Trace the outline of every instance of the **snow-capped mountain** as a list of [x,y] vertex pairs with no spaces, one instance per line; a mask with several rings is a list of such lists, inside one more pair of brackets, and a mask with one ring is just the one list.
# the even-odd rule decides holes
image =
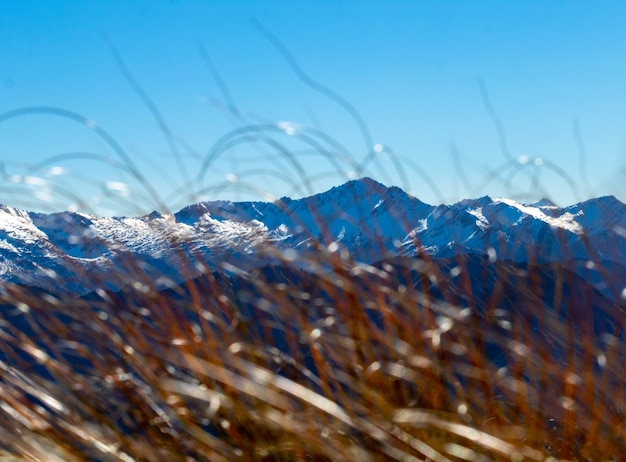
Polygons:
[[102,287],[116,288],[129,283],[167,286],[208,270],[243,271],[269,263],[279,255],[304,266],[314,261],[319,252],[347,250],[355,260],[369,264],[393,255],[412,256],[425,253],[435,257],[449,257],[459,254],[486,254],[491,259],[546,262],[575,260],[626,264],[626,205],[611,196],[594,199],[561,209],[547,200],[532,204],[522,204],[508,199],[485,197],[439,206],[428,205],[395,187],[388,188],[368,178],[348,182],[323,193],[297,200],[286,198],[273,202],[204,202],[188,206],[173,215],[154,213],[141,217],[101,218],[73,212],[41,214],[0,205],[0,280],[44,288],[82,293]]

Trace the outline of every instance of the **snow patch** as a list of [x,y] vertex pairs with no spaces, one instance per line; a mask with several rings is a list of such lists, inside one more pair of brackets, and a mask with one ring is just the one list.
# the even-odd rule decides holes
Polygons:
[[479,208],[472,209],[468,209],[467,212],[475,217],[476,217],[476,225],[482,230],[489,228],[489,222],[483,214],[482,211],[482,207],[477,207]]
[[527,215],[544,222],[555,228],[560,228],[578,235],[582,235],[584,231],[581,225],[573,219],[583,213],[580,211],[575,215],[567,212],[557,217],[552,217],[545,214],[540,208],[524,205],[510,199],[500,198],[494,199],[494,203],[502,203],[515,208]]

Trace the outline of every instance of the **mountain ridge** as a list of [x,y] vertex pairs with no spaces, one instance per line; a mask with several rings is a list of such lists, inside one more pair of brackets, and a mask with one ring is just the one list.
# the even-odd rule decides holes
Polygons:
[[304,266],[315,263],[316,253],[344,250],[356,261],[370,264],[393,255],[413,257],[426,254],[434,258],[449,258],[459,254],[476,254],[519,262],[607,261],[626,267],[626,206],[613,196],[605,196],[560,208],[545,200],[532,204],[524,204],[508,199],[488,196],[435,206],[425,203],[396,187],[389,187],[367,177],[336,186],[325,192],[299,199],[281,198],[273,202],[205,201],[190,205],[170,215],[156,212],[139,217],[97,217],[75,212],[37,213],[0,205],[0,280],[44,288],[84,293],[101,286],[115,289],[139,272],[158,285],[167,286],[210,270],[236,269],[242,271],[277,262],[286,255]]

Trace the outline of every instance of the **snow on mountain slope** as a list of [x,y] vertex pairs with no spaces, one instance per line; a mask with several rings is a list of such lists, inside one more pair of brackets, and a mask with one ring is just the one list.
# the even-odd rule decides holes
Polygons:
[[213,201],[191,205],[172,215],[153,213],[143,217],[101,218],[73,212],[39,214],[0,205],[0,280],[37,286],[50,290],[66,290],[81,293],[104,286],[115,288],[141,278],[164,286],[208,270],[238,268],[243,271],[272,262],[275,251],[298,251],[301,257],[315,258],[318,244],[331,249],[347,249],[355,260],[371,263],[390,255],[416,255],[424,251],[435,257],[449,257],[459,253],[486,254],[494,257],[522,262],[532,259],[542,262],[587,259],[626,263],[626,206],[613,197],[602,197],[561,209],[547,200],[528,205],[501,198],[483,197],[435,207],[424,203],[395,187],[388,188],[368,178],[348,182],[323,193],[301,199],[282,198],[274,203]]

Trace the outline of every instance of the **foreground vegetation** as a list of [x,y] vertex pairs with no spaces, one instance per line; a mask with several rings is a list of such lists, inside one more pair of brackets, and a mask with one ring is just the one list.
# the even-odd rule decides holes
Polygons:
[[[581,282],[564,267],[513,269],[489,261],[461,258],[443,263],[430,262],[427,257],[389,261],[373,266],[356,265],[347,254],[320,248],[316,258],[326,264],[316,272],[298,270],[291,255],[280,265],[233,278],[210,272],[177,288],[159,291],[141,273],[120,292],[100,292],[84,297],[59,296],[7,284],[2,287],[3,319],[0,331],[0,444],[6,452],[27,460],[199,460],[329,460],[543,460],[548,457],[583,460],[616,460],[626,452],[624,413],[626,409],[622,309],[618,302],[600,306],[594,293],[573,290]],[[553,281],[549,291],[541,279]]]

